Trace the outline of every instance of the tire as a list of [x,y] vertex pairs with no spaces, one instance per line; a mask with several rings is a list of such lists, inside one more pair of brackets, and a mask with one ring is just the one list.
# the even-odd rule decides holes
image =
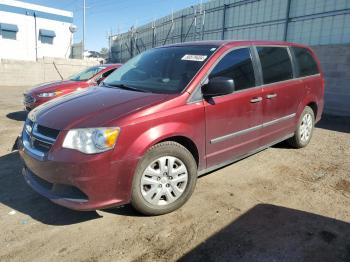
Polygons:
[[135,172],[132,185],[131,202],[132,207],[144,215],[160,215],[169,213],[181,207],[189,199],[193,192],[197,181],[197,164],[192,154],[183,146],[178,143],[171,141],[166,141],[155,145],[150,148],[139,162]]
[[[302,148],[308,145],[311,139],[314,130],[315,118],[314,111],[308,106],[306,106],[299,119],[298,122],[296,130],[294,136],[287,140],[287,141],[292,147],[297,148]],[[307,131],[303,131],[303,129],[307,129]],[[305,135],[308,134],[307,136]]]

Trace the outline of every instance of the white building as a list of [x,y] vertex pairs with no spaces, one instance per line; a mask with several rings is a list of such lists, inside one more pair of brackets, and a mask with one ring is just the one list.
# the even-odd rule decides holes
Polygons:
[[0,0],[0,58],[26,60],[36,60],[37,58],[48,57],[69,58],[72,40],[73,36],[70,30],[73,20],[73,13],[66,11],[12,0]]

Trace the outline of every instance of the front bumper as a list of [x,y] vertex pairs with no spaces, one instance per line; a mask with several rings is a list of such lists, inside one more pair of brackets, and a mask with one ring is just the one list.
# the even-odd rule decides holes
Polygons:
[[38,159],[34,157],[24,148],[21,136],[18,140],[19,153],[23,162],[23,174],[26,181],[30,187],[53,202],[71,209],[78,210],[93,210],[107,208],[125,204],[130,201],[131,188],[133,169],[136,163],[135,161],[112,161],[111,152],[93,155],[86,155],[76,151],[61,148],[53,152],[49,152],[48,156],[43,159]]

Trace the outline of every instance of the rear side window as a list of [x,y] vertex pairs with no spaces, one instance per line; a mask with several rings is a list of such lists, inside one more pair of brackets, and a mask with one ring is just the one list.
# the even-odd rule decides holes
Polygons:
[[107,71],[101,75],[103,76],[101,77],[105,78],[109,76],[110,74],[116,70],[116,68],[112,69],[108,71]]
[[255,85],[255,81],[254,70],[251,57],[249,48],[243,48],[232,51],[223,57],[210,74],[209,78],[218,77],[227,77],[232,78],[235,82],[235,90],[241,90],[256,86]]
[[293,78],[293,73],[291,61],[288,52],[286,48],[282,47],[257,47],[257,49],[259,56],[262,69],[263,78],[264,84],[268,84],[281,81],[287,80]]
[[317,65],[317,64],[312,56],[308,50],[304,48],[294,47],[293,46],[293,50],[299,70],[299,77],[307,76],[312,75],[320,73],[319,72]]

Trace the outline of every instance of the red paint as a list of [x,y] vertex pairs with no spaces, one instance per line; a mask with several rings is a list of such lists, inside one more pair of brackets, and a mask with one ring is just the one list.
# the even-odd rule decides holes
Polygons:
[[[297,120],[306,105],[314,102],[318,107],[316,120],[320,120],[323,109],[323,96],[324,90],[323,73],[314,76],[261,86],[208,100],[204,99],[188,103],[190,96],[216,62],[226,51],[241,46],[266,45],[301,46],[284,42],[254,41],[213,41],[189,44],[211,44],[216,43],[219,47],[181,94],[159,94],[138,92],[109,88],[94,88],[61,102],[52,101],[47,106],[36,108],[37,121],[40,125],[61,130],[56,142],[49,152],[47,161],[39,161],[26,154],[21,147],[20,153],[27,167],[38,176],[52,183],[58,183],[76,186],[88,196],[89,201],[82,204],[60,198],[51,199],[55,202],[72,209],[85,210],[114,206],[129,203],[133,176],[138,162],[151,146],[161,141],[184,137],[193,142],[198,152],[198,170],[202,171],[248,153],[294,132]],[[94,155],[87,155],[74,150],[62,148],[63,139],[70,128],[117,126],[122,129],[114,150]],[[210,143],[213,139],[254,127],[291,114],[296,116],[282,122],[216,143]],[[264,98],[260,103],[251,103],[250,100],[256,97]],[[273,99],[266,99],[267,94],[277,93],[277,97]]]
[[[65,80],[57,81],[41,84],[41,85],[26,92],[26,94],[31,96],[35,99],[35,103],[28,103],[24,102],[25,110],[29,111],[40,105],[53,99],[70,93],[78,90],[97,85],[97,80],[104,73],[117,68],[121,66],[121,64],[111,64],[107,65],[100,65],[107,67],[90,78],[88,80],[80,81]],[[57,91],[62,93],[54,97],[39,97],[38,95],[41,93],[57,92]]]

